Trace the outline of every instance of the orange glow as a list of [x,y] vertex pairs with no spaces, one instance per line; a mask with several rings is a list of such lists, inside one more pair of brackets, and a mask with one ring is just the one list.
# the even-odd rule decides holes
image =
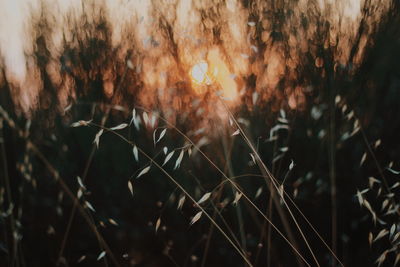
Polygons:
[[206,61],[202,61],[194,65],[191,69],[190,74],[193,84],[194,89],[198,93],[202,93],[206,91],[206,86],[213,84],[217,85],[217,94],[223,96],[227,100],[234,100],[238,94],[237,89],[237,85],[235,81],[235,75],[230,72],[227,65],[225,63],[221,58],[218,49],[214,49],[209,52],[207,57],[208,63]]
[[208,57],[209,62],[210,60],[210,68],[212,71],[212,73],[222,90],[222,94],[226,99],[230,100],[234,100],[238,94],[237,89],[237,85],[235,81],[235,75],[230,72],[227,65],[225,63],[221,58],[219,51],[220,50],[214,49],[209,52]]
[[[16,107],[27,114],[37,108],[46,106],[40,101],[53,97],[44,90],[43,75],[48,75],[57,93],[61,109],[67,106],[79,96],[88,93],[93,77],[102,77],[102,91],[108,99],[113,96],[124,72],[124,63],[129,62],[126,72],[129,86],[123,89],[137,102],[149,108],[157,106],[165,111],[190,108],[193,98],[200,98],[207,92],[223,97],[232,106],[245,103],[250,106],[256,102],[245,99],[253,94],[262,103],[274,98],[287,102],[297,85],[312,88],[301,79],[304,64],[310,64],[307,58],[314,58],[313,66],[320,69],[324,64],[315,45],[307,40],[314,40],[320,30],[326,31],[325,48],[334,47],[333,60],[346,70],[351,66],[354,71],[362,61],[365,49],[369,44],[369,35],[374,32],[382,15],[389,10],[391,1],[342,0],[334,1],[319,0],[311,7],[306,0],[290,1],[286,9],[295,12],[280,25],[278,31],[284,38],[275,38],[274,22],[263,15],[281,7],[275,7],[267,1],[255,1],[251,9],[236,0],[223,1],[219,0],[190,1],[186,0],[137,1],[119,0],[88,1],[46,0],[5,0],[0,11],[0,77],[0,86],[9,83],[11,95]],[[49,64],[42,67],[36,55],[45,51]],[[359,33],[360,22],[367,26],[358,43],[354,42]],[[102,57],[89,54],[82,65],[82,54],[95,50]],[[191,91],[180,88],[189,75]],[[209,106],[203,107],[206,112],[215,110],[214,101],[207,101]],[[367,7],[374,12],[367,16],[360,11]],[[284,95],[277,89],[278,85],[289,89]],[[84,81],[86,87],[77,87],[76,79]],[[124,102],[125,98],[113,98],[114,103]],[[330,25],[329,29],[319,29],[317,25]],[[97,48],[97,41],[105,45]],[[305,16],[307,27],[302,26]],[[300,99],[297,91],[294,99]],[[314,16],[315,12],[323,16]],[[351,56],[354,47],[355,55]]]

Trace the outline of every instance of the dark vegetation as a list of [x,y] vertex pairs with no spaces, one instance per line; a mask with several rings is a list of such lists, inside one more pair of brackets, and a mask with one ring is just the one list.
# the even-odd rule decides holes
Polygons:
[[[75,96],[68,96],[72,106],[66,110],[60,106],[59,94],[63,84],[55,84],[45,69],[48,62],[54,59],[47,47],[45,36],[52,31],[45,18],[37,22],[38,31],[33,57],[39,69],[43,86],[36,105],[27,115],[16,102],[15,88],[7,81],[5,68],[2,69],[3,82],[0,89],[0,199],[1,207],[0,230],[0,266],[176,266],[242,266],[247,263],[204,214],[191,225],[194,216],[201,211],[187,195],[181,208],[176,209],[185,194],[168,178],[163,169],[193,196],[197,201],[208,192],[213,192],[208,200],[200,204],[254,266],[307,266],[294,251],[251,204],[249,198],[282,232],[310,265],[317,265],[294,221],[281,199],[286,199],[320,266],[340,265],[288,198],[292,199],[345,266],[392,266],[400,254],[399,194],[400,146],[399,138],[400,126],[400,14],[398,1],[394,1],[376,24],[370,24],[368,19],[374,11],[373,5],[367,0],[363,12],[364,20],[352,45],[348,65],[342,65],[335,61],[339,47],[325,46],[330,22],[324,20],[322,14],[308,14],[302,26],[312,23],[317,25],[317,30],[307,41],[315,43],[308,53],[300,53],[294,81],[285,77],[289,68],[269,97],[258,91],[259,103],[252,102],[258,77],[255,73],[243,78],[249,89],[241,100],[241,104],[230,110],[243,130],[232,136],[239,126],[215,114],[208,101],[221,101],[213,97],[200,99],[200,104],[206,111],[200,116],[193,110],[190,83],[175,83],[176,93],[183,101],[172,118],[155,99],[148,105],[142,101],[144,87],[139,73],[128,68],[127,61],[141,58],[133,46],[121,57],[109,38],[111,30],[106,19],[100,15],[97,22],[75,25],[77,46],[66,43],[58,60],[61,65],[61,83],[72,80]],[[278,5],[267,10],[275,28],[271,34],[272,43],[279,42],[287,50],[287,32],[280,28],[291,14],[290,8],[283,10]],[[298,92],[305,99],[295,108],[290,108],[287,97],[298,85],[312,85],[313,89]],[[108,96],[104,90],[104,71],[111,69],[114,92]],[[171,29],[166,21],[160,21],[160,28],[170,42],[171,53],[175,54]],[[262,25],[257,23],[254,40],[261,52],[269,46],[261,40]],[[368,38],[362,58],[354,62],[364,33]],[[275,189],[267,171],[251,148],[251,143],[275,179],[279,190]],[[134,107],[137,117],[127,128],[108,131],[112,127],[131,122]],[[100,138],[98,149],[92,140],[102,127],[106,127]],[[208,160],[216,164],[239,188],[234,187]],[[156,118],[156,127],[146,126],[146,116]],[[246,8],[257,10],[257,5],[251,1],[242,1]],[[218,26],[212,29],[215,44],[219,43]],[[133,144],[139,148],[139,161],[134,160]],[[173,149],[175,155],[161,168],[165,158]],[[78,127],[69,127],[80,120],[92,121]],[[260,12],[250,13],[250,18],[257,22]],[[168,129],[156,145],[153,140],[161,136],[163,129]],[[323,59],[322,67],[314,62],[317,57]],[[200,146],[201,153],[195,146],[207,141],[206,145]],[[180,153],[185,154],[178,167]],[[134,124],[141,120],[140,130]],[[280,195],[282,187],[288,195]],[[239,187],[248,198],[241,196]],[[204,127],[204,132],[195,132]]]

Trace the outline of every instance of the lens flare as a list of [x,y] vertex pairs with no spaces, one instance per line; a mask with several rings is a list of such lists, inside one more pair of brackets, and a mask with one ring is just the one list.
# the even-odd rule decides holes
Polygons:
[[192,81],[196,84],[200,85],[207,84],[205,85],[210,85],[212,81],[210,76],[208,73],[208,63],[206,62],[199,62],[192,67],[191,72]]
[[237,89],[237,85],[235,79],[236,75],[235,75],[230,72],[228,67],[222,59],[218,50],[213,48],[208,54],[207,61],[201,61],[193,66],[190,71],[190,75],[193,83],[193,87],[197,93],[201,94],[207,91],[210,87],[212,85],[213,90],[216,90],[218,95],[222,96],[227,100],[234,100],[238,94]]

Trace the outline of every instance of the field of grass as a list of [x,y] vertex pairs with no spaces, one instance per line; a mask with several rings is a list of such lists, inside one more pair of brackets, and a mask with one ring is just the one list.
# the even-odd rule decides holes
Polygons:
[[[62,13],[68,26],[62,27],[49,2],[43,1],[42,12],[31,12],[29,34],[32,48],[24,48],[24,76],[17,72],[18,58],[7,42],[7,34],[13,34],[3,26],[0,30],[0,266],[331,266],[397,266],[400,262],[400,141],[400,63],[400,5],[395,1],[382,1],[382,5],[362,0],[355,20],[351,22],[348,8],[335,14],[335,6],[322,7],[311,1],[307,4],[295,1],[214,1],[195,2],[188,8],[184,0],[153,3],[147,9],[150,18],[135,16],[136,22],[121,29],[109,14],[125,16],[123,10],[91,1],[78,12]],[[144,11],[143,6],[122,1],[126,10]],[[177,18],[171,19],[168,10],[179,10]],[[183,24],[194,32],[192,37],[181,28]],[[151,34],[144,39],[136,40],[139,34]],[[121,30],[122,42],[116,36],[117,29]],[[4,6],[12,10],[13,6],[5,0]]]

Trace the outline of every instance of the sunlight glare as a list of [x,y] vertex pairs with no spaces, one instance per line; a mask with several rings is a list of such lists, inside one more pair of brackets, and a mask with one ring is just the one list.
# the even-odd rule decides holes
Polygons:
[[208,72],[208,64],[205,62],[199,62],[192,67],[191,74],[192,80],[197,84],[207,84],[207,85],[211,84],[211,80],[207,72]]

